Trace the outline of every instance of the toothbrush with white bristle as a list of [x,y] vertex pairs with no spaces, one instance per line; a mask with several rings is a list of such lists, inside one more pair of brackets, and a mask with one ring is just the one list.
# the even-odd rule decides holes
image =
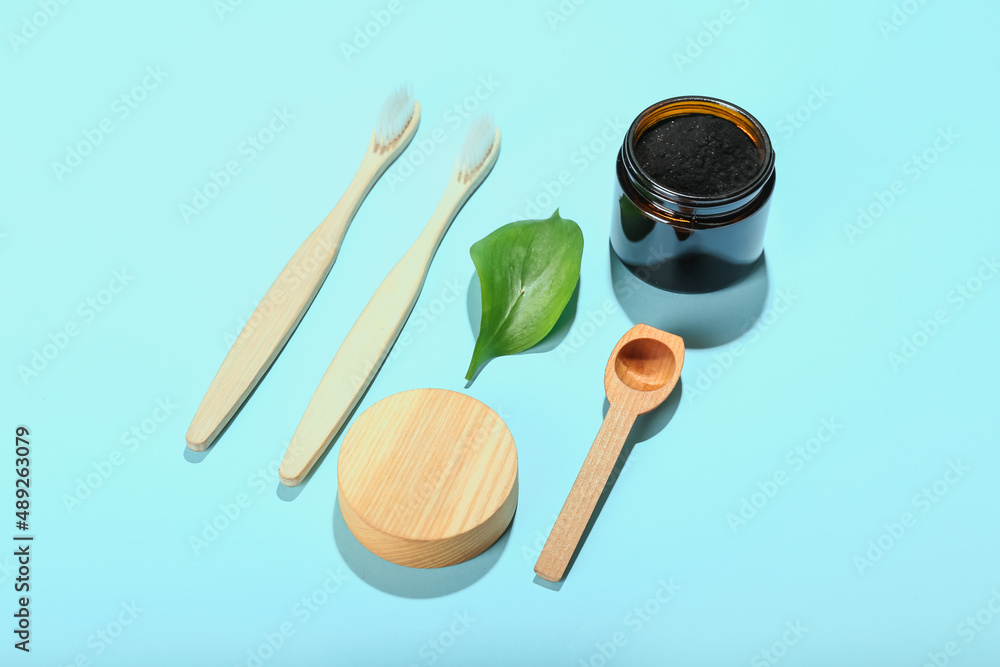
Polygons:
[[212,382],[193,419],[186,436],[188,447],[195,452],[207,449],[231,420],[278,356],[316,296],[335,260],[348,227],[373,185],[410,143],[419,124],[420,108],[408,86],[401,86],[391,94],[382,107],[366,153],[357,172],[343,196],[324,220],[301,245],[273,283],[235,341]]
[[425,229],[380,285],[341,345],[312,398],[292,439],[279,470],[280,481],[287,486],[296,486],[303,480],[340,430],[377,373],[400,333],[417,300],[436,250],[458,212],[491,171],[499,154],[500,134],[491,117],[484,116],[473,121],[442,198]]

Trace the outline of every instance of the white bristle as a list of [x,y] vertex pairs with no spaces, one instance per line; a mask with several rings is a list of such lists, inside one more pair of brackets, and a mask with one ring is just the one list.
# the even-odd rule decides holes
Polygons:
[[387,145],[399,137],[406,127],[413,115],[415,107],[411,86],[404,84],[397,88],[389,97],[384,104],[379,114],[375,132],[376,139],[380,145]]
[[469,175],[479,168],[491,150],[495,135],[495,125],[492,115],[484,114],[477,118],[472,124],[466,136],[459,158],[460,169],[464,174]]

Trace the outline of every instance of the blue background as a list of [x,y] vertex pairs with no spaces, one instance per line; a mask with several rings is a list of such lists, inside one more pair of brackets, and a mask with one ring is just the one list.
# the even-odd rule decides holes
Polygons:
[[[1000,534],[996,531],[998,315],[1000,281],[990,263],[1000,244],[994,197],[1000,130],[995,122],[998,7],[989,2],[794,2],[618,3],[245,2],[226,11],[211,3],[17,2],[4,4],[2,64],[6,95],[0,260],[2,275],[3,424],[10,441],[0,497],[13,534],[13,431],[23,423],[32,433],[32,653],[2,646],[3,664],[188,665],[846,665],[996,664],[1000,652]],[[358,313],[433,212],[469,124],[456,108],[493,112],[504,139],[496,169],[460,213],[437,253],[407,333],[359,407],[415,386],[463,390],[499,411],[513,433],[520,458],[520,501],[512,527],[496,546],[466,564],[433,572],[396,567],[371,556],[348,534],[335,506],[337,441],[308,484],[287,492],[274,472],[311,394]],[[629,288],[607,252],[614,158],[626,125],[653,101],[685,93],[717,96],[745,107],[765,124],[777,148],[777,174],[763,264],[747,282],[718,295],[680,298]],[[354,221],[333,271],[288,346],[229,430],[204,457],[187,453],[183,435],[230,342],[292,253],[337,201],[357,168],[383,101],[396,85],[409,81],[424,111],[416,141],[373,190]],[[667,406],[637,425],[632,452],[566,581],[557,592],[534,581],[532,565],[602,420],[604,366],[634,314],[679,333],[729,332],[688,351],[681,386]],[[468,246],[508,220],[556,208],[583,227],[586,242],[575,314],[540,350],[492,361],[466,390],[476,284]],[[232,159],[241,169],[200,214],[185,221],[180,209]],[[104,121],[112,131],[68,174],[52,165]],[[267,126],[276,109],[294,116],[252,160],[240,145]],[[0,608],[10,624],[15,602],[11,557],[0,557]],[[159,71],[129,110],[114,101],[141,85],[149,67]]]

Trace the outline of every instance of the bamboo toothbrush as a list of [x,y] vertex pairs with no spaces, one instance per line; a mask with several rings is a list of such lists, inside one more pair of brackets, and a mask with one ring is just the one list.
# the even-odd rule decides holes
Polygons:
[[341,199],[323,221],[300,246],[269,289],[249,319],[227,355],[194,416],[186,436],[188,447],[195,452],[207,449],[233,417],[273,363],[311,304],[335,261],[345,234],[358,209],[375,183],[412,140],[420,121],[420,107],[407,87],[400,87],[390,95],[381,110],[366,153],[356,174]]
[[442,198],[425,229],[380,285],[341,345],[312,398],[292,439],[279,470],[280,481],[287,486],[296,486],[303,480],[344,424],[348,416],[370,384],[402,329],[417,300],[436,250],[457,213],[490,172],[498,156],[500,145],[500,133],[490,118],[485,116],[473,121]]

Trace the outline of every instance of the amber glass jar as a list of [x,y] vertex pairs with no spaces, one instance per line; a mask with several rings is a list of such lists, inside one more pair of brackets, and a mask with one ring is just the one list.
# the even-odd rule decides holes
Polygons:
[[[713,291],[735,282],[747,275],[762,253],[768,208],[775,181],[775,154],[766,131],[754,117],[739,107],[716,98],[687,96],[671,98],[650,106],[637,117],[627,132],[617,160],[617,179],[610,237],[613,251],[630,271],[645,282],[675,292],[696,293]],[[689,114],[707,114],[730,121],[749,137],[759,153],[760,167],[742,183],[722,195],[703,196],[678,191],[656,180],[639,166],[636,154],[637,141],[644,133],[666,119]]]

